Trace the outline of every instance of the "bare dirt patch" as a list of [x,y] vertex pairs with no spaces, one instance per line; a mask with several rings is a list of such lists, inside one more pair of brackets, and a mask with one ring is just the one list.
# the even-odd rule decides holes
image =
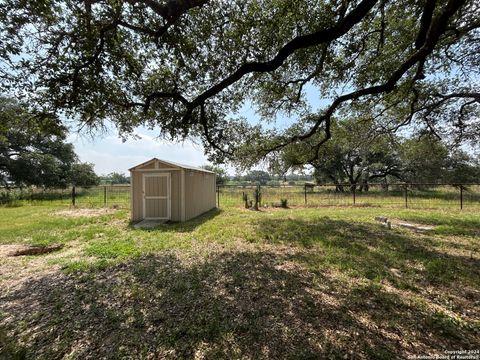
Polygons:
[[109,208],[91,208],[93,209],[85,208],[71,208],[71,209],[55,212],[55,215],[65,217],[94,217],[113,214],[117,211],[117,209]]
[[33,258],[21,256],[12,256],[13,253],[24,250],[27,246],[19,244],[9,244],[7,245],[0,245],[0,287],[5,293],[12,289],[20,286],[27,281],[40,278],[59,270],[59,266],[53,266],[47,261],[55,257],[62,256],[62,251],[49,254]]
[[39,256],[28,257],[22,256],[11,256],[15,253],[30,248],[28,245],[20,244],[4,244],[0,245],[0,288],[4,291],[17,287],[30,279],[42,277],[46,274],[49,274],[60,271],[61,266],[55,263],[62,259],[68,259],[72,261],[77,260],[79,255],[80,247],[79,243],[71,242],[68,245],[64,246],[58,251],[42,254]]
[[24,245],[14,244],[7,244],[3,245],[0,245],[0,258],[5,258],[3,257],[11,256],[11,254],[17,251],[24,249],[25,247]]

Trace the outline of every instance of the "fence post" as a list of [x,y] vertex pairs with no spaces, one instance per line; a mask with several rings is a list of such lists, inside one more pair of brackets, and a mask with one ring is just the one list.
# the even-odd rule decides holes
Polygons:
[[261,186],[259,183],[258,188],[258,203],[259,207],[261,207],[262,195],[261,190]]
[[221,187],[217,186],[217,208],[221,207],[220,206],[220,188]]
[[108,187],[104,186],[104,207],[106,207],[107,203],[107,188]]
[[404,188],[405,205],[405,208],[408,208],[408,185],[405,185]]
[[356,185],[355,183],[352,187],[353,204],[354,206],[356,203]]
[[304,195],[305,207],[307,204],[307,186],[308,185],[304,184]]
[[75,206],[75,201],[76,195],[75,186],[72,186],[72,206]]
[[463,185],[460,185],[460,208],[462,211],[463,207]]

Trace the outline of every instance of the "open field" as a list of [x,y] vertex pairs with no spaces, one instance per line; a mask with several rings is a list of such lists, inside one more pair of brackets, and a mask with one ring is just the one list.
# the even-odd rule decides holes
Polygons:
[[[136,230],[129,223],[127,210],[86,210],[55,206],[23,206],[0,209],[0,358],[179,358],[340,358],[379,359],[402,358],[412,355],[443,354],[444,350],[477,349],[480,341],[480,216],[473,210],[424,210],[369,207],[269,208],[256,212],[232,206],[212,211],[186,224],[167,224],[153,230]],[[435,225],[432,230],[422,232],[401,228],[386,229],[373,219],[379,215],[415,223]],[[10,257],[9,253],[23,245],[44,245],[64,243],[60,251],[38,256]]]

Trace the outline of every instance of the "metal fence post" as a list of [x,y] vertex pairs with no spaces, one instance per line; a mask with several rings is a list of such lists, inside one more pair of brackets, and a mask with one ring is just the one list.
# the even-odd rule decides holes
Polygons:
[[408,185],[405,185],[404,188],[405,205],[405,208],[408,208]]
[[261,190],[261,186],[259,183],[258,188],[258,203],[259,207],[261,207],[262,195]]
[[108,205],[107,204],[107,188],[108,187],[104,186],[104,206]]
[[304,195],[305,207],[307,204],[307,186],[308,185],[304,184]]
[[76,191],[75,186],[72,186],[72,206],[76,206],[75,205]]
[[463,207],[463,185],[460,185],[460,208],[462,211]]

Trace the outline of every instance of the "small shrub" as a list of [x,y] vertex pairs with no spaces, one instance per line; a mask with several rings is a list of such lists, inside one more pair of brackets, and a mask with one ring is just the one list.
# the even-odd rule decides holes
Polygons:
[[3,205],[11,205],[16,203],[20,199],[19,192],[14,190],[4,190],[0,192],[0,204]]
[[286,199],[282,198],[281,200],[280,198],[280,206],[283,208],[288,208],[288,199]]

